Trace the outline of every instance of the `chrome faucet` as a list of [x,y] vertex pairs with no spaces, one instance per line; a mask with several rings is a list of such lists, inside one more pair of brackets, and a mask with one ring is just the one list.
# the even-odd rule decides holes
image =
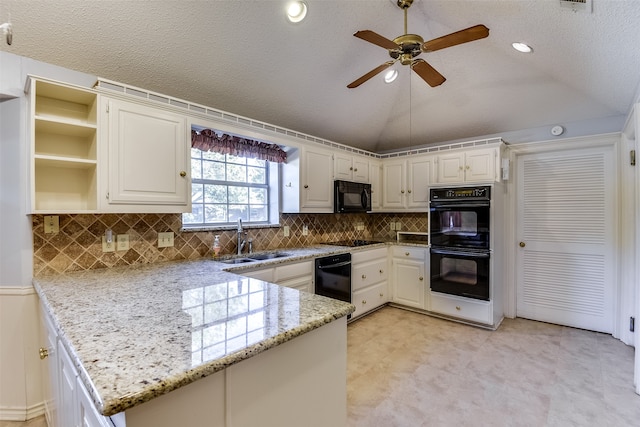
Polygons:
[[[243,231],[242,222],[241,218],[238,218],[237,237],[237,254],[240,255],[246,243],[246,239],[242,238]],[[246,231],[245,234],[246,236]]]

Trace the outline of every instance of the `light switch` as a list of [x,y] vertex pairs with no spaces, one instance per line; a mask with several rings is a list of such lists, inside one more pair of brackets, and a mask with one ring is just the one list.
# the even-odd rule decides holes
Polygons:
[[174,245],[174,233],[172,232],[159,232],[158,235],[158,248],[169,247],[173,247]]
[[55,234],[59,232],[59,216],[44,216],[44,230],[45,234]]
[[402,223],[400,222],[396,222],[395,225],[395,229],[396,231],[400,231],[402,228]]
[[116,250],[119,251],[126,251],[130,249],[130,244],[129,235],[127,234],[118,234],[117,237],[116,246]]

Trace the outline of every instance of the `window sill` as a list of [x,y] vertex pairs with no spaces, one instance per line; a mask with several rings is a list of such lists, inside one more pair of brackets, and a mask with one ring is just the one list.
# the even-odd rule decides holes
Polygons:
[[[184,233],[193,232],[220,231],[237,230],[237,225],[226,225],[222,226],[184,226],[179,230]],[[243,229],[255,229],[278,228],[282,226],[279,224],[249,224],[243,223]]]

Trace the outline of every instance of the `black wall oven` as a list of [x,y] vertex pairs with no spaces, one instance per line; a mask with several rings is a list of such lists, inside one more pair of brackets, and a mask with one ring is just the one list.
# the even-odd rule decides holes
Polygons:
[[431,291],[483,300],[490,300],[490,214],[491,186],[476,187],[430,189],[430,231],[431,253]]

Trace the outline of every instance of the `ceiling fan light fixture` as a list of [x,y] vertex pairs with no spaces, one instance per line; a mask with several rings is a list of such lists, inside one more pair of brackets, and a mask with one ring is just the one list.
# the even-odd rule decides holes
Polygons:
[[306,16],[308,8],[304,1],[291,1],[288,5],[286,11],[286,15],[288,20],[293,23],[297,23],[302,21]]
[[530,46],[524,43],[520,42],[514,42],[513,44],[512,42],[512,47],[518,51],[524,53],[532,53],[534,49]]
[[395,69],[390,69],[384,76],[384,82],[388,84],[393,83],[391,82],[395,81],[398,76],[398,71]]

